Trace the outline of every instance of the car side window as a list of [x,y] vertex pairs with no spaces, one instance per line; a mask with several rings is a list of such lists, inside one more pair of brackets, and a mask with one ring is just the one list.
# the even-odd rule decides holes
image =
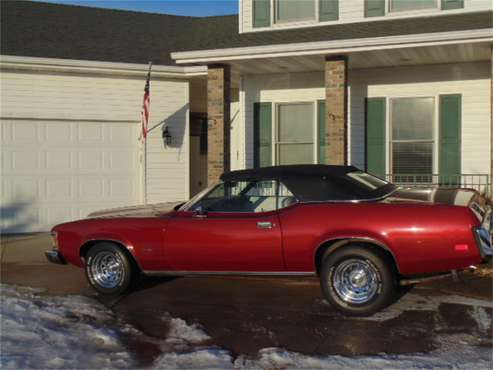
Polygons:
[[278,197],[277,208],[280,209],[285,208],[289,206],[298,202],[297,198],[296,198],[290,190],[281,182],[279,182]]
[[276,209],[276,181],[272,180],[266,181],[234,181],[221,183],[213,190],[193,206],[193,211],[201,210],[205,212],[238,212],[255,213],[272,211]]

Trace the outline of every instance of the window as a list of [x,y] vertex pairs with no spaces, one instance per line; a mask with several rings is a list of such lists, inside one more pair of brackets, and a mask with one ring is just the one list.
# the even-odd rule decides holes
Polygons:
[[298,202],[294,195],[292,193],[283,183],[279,183],[278,194],[278,201],[277,208],[280,209],[285,208],[289,206]]
[[390,12],[407,11],[419,10],[423,9],[438,8],[437,0],[389,0]]
[[314,139],[314,107],[313,103],[294,103],[292,104],[278,104],[277,110],[276,141],[275,139],[276,149],[276,161],[278,165],[295,164],[303,164],[314,163],[315,152]]
[[314,20],[316,16],[315,6],[316,0],[275,0],[275,23],[286,22],[292,22],[299,21]]
[[192,210],[201,210],[205,212],[250,212],[254,213],[271,211],[276,209],[276,181],[249,181],[227,182],[221,183],[201,199],[197,203],[193,205]]
[[405,98],[391,99],[391,153],[392,173],[395,175],[412,175],[409,177],[396,177],[397,181],[414,181],[427,182],[431,181],[431,176],[418,177],[414,175],[430,175],[433,173],[434,133],[434,117],[435,107],[434,98],[428,97],[421,97],[419,98]]
[[186,204],[180,208],[181,210],[211,212],[231,212],[254,213],[273,211],[279,208],[284,208],[292,204],[297,203],[297,200],[291,192],[281,183],[277,189],[278,183],[274,180],[266,180],[264,181],[232,181],[221,183],[210,189]]

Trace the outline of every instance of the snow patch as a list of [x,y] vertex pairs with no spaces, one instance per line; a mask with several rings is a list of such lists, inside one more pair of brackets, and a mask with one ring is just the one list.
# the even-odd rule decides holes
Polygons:
[[235,361],[235,368],[244,368],[281,369],[285,370],[290,369],[406,369],[440,368],[459,369],[483,369],[491,368],[492,363],[490,351],[485,349],[481,351],[473,351],[473,353],[467,353],[468,357],[464,358],[465,350],[459,351],[438,352],[427,354],[399,355],[363,356],[346,357],[344,356],[308,356],[301,354],[292,352],[277,348],[267,348],[260,351],[257,359],[249,359],[241,357]]
[[177,318],[170,318],[168,317],[164,319],[169,320],[170,330],[169,328],[168,337],[167,341],[173,341],[177,340],[184,341],[193,344],[201,343],[211,338],[205,333],[198,324],[194,324],[188,325],[183,319]]
[[208,348],[201,348],[188,351],[169,353],[165,353],[157,359],[153,365],[153,368],[168,369],[232,369],[234,366],[232,357],[228,351],[215,347]]
[[50,368],[124,368],[133,366],[132,356],[119,341],[121,334],[114,323],[114,319],[104,306],[89,298],[76,296],[64,297],[55,297],[39,296],[40,290],[16,287],[2,284],[0,290],[2,298],[0,303],[1,341],[0,365],[1,369]]

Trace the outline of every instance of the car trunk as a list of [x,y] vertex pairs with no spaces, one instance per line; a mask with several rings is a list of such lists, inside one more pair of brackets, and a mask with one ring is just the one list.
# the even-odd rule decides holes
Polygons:
[[486,229],[492,231],[491,220],[491,202],[485,197],[478,192],[472,189],[434,188],[399,188],[389,196],[382,200],[383,203],[390,203],[394,204],[403,203],[440,204],[460,206],[467,207],[471,209],[478,219]]

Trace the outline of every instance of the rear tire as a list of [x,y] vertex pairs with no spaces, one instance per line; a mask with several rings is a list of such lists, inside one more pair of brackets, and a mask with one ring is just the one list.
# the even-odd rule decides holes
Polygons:
[[339,311],[348,316],[369,316],[384,308],[393,302],[396,295],[396,280],[391,267],[382,256],[364,247],[355,245],[345,247],[324,256],[320,275],[322,291],[330,304]]
[[119,247],[112,243],[105,242],[101,242],[90,248],[86,255],[86,260],[85,269],[87,278],[91,286],[100,293],[108,295],[117,295],[123,293],[129,286],[132,279],[132,266],[130,261],[126,254]]

